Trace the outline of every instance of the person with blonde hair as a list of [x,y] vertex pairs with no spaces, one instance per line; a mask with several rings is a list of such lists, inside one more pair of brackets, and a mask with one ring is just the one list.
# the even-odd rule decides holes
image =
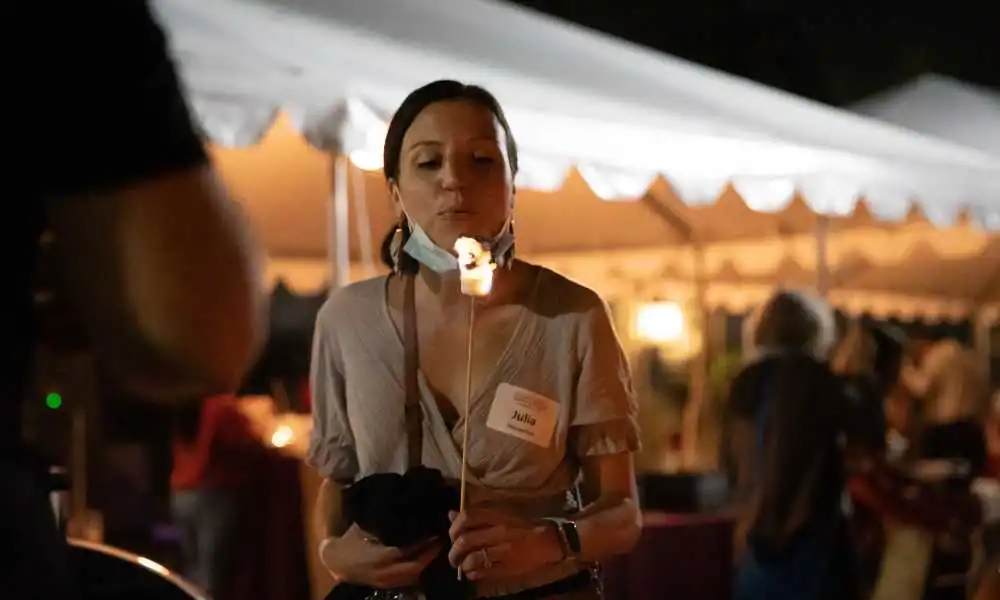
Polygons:
[[802,291],[778,290],[748,319],[744,332],[744,342],[749,361],[733,381],[727,410],[728,458],[734,478],[737,525],[738,570],[734,598],[741,600],[794,598],[798,600],[850,600],[858,598],[846,519],[840,506],[846,483],[839,437],[842,430],[845,403],[839,379],[826,364],[836,338],[835,313],[820,299]]
[[814,295],[800,290],[780,289],[748,317],[744,325],[743,338],[744,354],[749,358],[782,351],[792,350],[805,352],[818,359],[824,359],[835,345],[837,331],[835,314],[825,301]]
[[990,410],[989,377],[983,361],[973,351],[954,339],[935,336],[924,328],[919,328],[911,338],[911,352],[904,364],[901,376],[902,383],[912,400],[914,412],[919,416],[919,437],[915,451],[921,460],[946,460],[965,464],[970,478],[979,477],[987,468],[987,454],[982,425]]

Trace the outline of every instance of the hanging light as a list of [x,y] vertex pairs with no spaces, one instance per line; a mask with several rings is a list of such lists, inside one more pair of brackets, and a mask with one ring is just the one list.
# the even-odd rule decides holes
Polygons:
[[634,326],[636,337],[643,341],[660,344],[679,341],[684,336],[686,327],[685,318],[682,307],[677,302],[662,301],[641,304],[637,309]]

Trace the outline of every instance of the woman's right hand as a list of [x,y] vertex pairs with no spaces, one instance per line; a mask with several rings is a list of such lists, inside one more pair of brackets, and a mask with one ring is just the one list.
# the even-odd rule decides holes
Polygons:
[[340,538],[328,538],[320,543],[320,557],[323,564],[338,580],[365,585],[379,589],[387,589],[408,587],[416,584],[424,568],[439,554],[443,547],[440,540],[431,540],[406,548],[385,546],[355,525],[351,526]]

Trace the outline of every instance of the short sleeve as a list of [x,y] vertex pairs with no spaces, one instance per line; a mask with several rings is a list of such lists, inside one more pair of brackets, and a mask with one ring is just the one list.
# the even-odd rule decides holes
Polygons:
[[170,54],[166,36],[152,13],[148,0],[103,0],[99,2],[59,2],[53,7],[41,2],[29,9],[24,25],[43,39],[57,41],[60,49],[34,54],[33,70],[43,75],[32,80],[26,109],[35,114],[26,120],[32,124],[34,139],[41,140],[44,148],[66,148],[68,160],[59,160],[59,167],[38,181],[44,197],[57,198],[121,187],[165,173],[208,164],[204,143],[194,125]]
[[569,440],[571,451],[580,457],[636,452],[640,447],[637,419],[637,401],[632,382],[630,369],[619,339],[613,327],[608,307],[600,299],[596,299],[596,305],[588,310],[578,335],[578,352],[581,357],[574,401],[570,411]]
[[354,440],[350,429],[346,407],[345,383],[336,341],[323,319],[325,311],[321,310],[315,329],[311,365],[310,388],[313,421],[306,461],[323,477],[339,482],[352,482],[358,471]]

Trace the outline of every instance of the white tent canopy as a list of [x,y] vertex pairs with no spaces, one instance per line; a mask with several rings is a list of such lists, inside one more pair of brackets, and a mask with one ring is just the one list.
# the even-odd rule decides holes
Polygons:
[[[688,207],[658,181],[639,202],[604,202],[574,175],[558,193],[519,190],[516,207],[518,254],[589,285],[609,299],[691,299],[694,294],[695,265],[701,263],[700,275],[709,281],[705,304],[738,312],[761,302],[775,285],[810,287],[818,280],[817,217],[800,199],[772,215],[753,212],[730,188],[711,206]],[[1000,237],[972,226],[936,229],[916,214],[898,224],[877,223],[861,209],[848,217],[827,217],[826,267],[831,301],[848,312],[935,320],[964,318],[986,303],[1000,304]],[[246,203],[248,213],[272,255],[268,280],[282,279],[297,292],[314,293],[330,282],[330,262],[325,258],[328,236],[325,199],[330,195],[330,157],[306,144],[283,118],[256,147],[238,149],[214,148],[216,163],[234,195]],[[380,175],[351,170],[352,201],[348,214],[351,281],[377,274],[365,261],[395,219]],[[691,247],[692,237],[703,245],[700,261]],[[660,211],[672,212],[679,226],[660,218]]]
[[728,181],[754,210],[775,211],[785,207],[797,190],[818,213],[848,214],[862,196],[875,216],[892,219],[904,216],[915,198],[930,221],[948,225],[966,205],[977,223],[992,226],[1000,222],[1000,165],[983,153],[879,123],[582,30],[518,8],[484,0],[156,0],[156,5],[170,33],[194,106],[210,136],[226,145],[256,143],[282,109],[315,145],[348,153],[359,166],[377,166],[387,118],[409,90],[434,79],[453,78],[485,85],[503,102],[523,153],[520,187],[556,191],[574,166],[599,198],[638,198],[657,177],[665,177],[685,203],[713,202]]
[[852,107],[858,113],[924,134],[932,136],[971,148],[989,155],[1000,165],[1000,92],[990,90],[938,74],[926,74],[904,85],[873,96],[858,103]]

